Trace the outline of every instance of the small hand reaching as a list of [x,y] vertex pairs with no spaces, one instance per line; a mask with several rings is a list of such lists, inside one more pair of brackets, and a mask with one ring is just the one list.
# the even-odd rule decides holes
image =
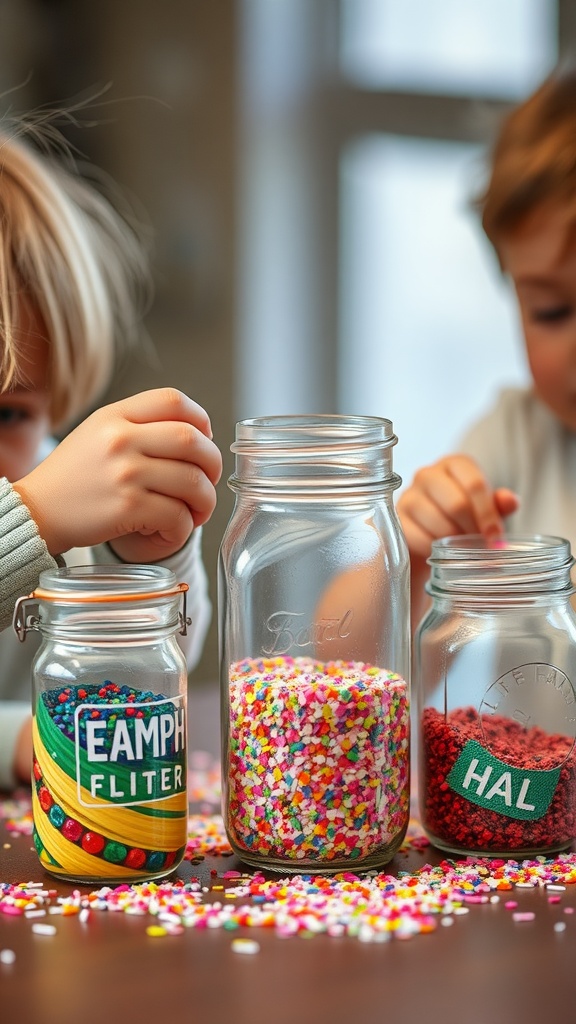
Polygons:
[[73,547],[91,546],[108,540],[118,556],[129,563],[162,560],[182,547],[194,528],[208,521],[217,502],[215,489],[222,471],[221,454],[213,441],[209,417],[201,406],[176,389],[164,388],[142,393],[98,409],[69,434],[43,462],[13,485],[30,511],[51,554],[62,554]]

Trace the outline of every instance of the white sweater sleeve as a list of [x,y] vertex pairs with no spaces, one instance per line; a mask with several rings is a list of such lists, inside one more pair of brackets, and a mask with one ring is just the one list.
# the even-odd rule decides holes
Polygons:
[[[211,619],[212,607],[208,591],[208,581],[202,558],[201,547],[202,529],[196,528],[185,546],[174,555],[158,563],[172,570],[175,574],[178,581],[187,583],[189,588],[186,597],[186,614],[192,620],[185,635],[178,634],[178,641],[186,657],[189,672],[193,669],[200,659],[206,635]],[[122,562],[106,543],[90,549],[90,563],[117,563]],[[66,564],[71,564],[70,553],[66,553]],[[77,550],[74,554],[75,564],[79,564]]]

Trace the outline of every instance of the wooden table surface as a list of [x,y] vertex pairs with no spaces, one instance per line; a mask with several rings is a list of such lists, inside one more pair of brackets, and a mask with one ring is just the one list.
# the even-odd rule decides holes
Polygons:
[[[0,951],[10,949],[16,955],[13,964],[0,963],[0,1024],[193,1024],[294,1024],[369,1024],[439,1022],[446,1024],[550,1024],[576,1017],[576,884],[560,892],[560,903],[550,903],[550,892],[543,887],[513,891],[497,902],[471,906],[467,915],[455,917],[453,924],[402,942],[394,938],[385,944],[367,943],[351,937],[279,937],[273,929],[185,929],[182,934],[155,938],[146,933],[153,918],[94,911],[85,924],[77,916],[42,918],[58,928],[53,937],[34,934],[30,918],[0,914]],[[41,869],[29,835],[8,833],[5,821],[0,821],[0,882],[40,882],[66,896],[76,887],[51,878]],[[222,882],[223,871],[247,869],[234,857],[207,856],[199,863],[183,862],[175,876],[184,880],[198,878],[207,889]],[[439,863],[442,855],[430,848],[399,853],[385,871],[416,871],[428,863]],[[261,947],[256,955],[248,956],[233,952],[232,941],[240,935],[256,939]],[[506,896],[515,898],[519,911],[534,911],[534,920],[518,924],[505,906]],[[208,901],[222,898],[222,892],[212,890],[203,897]],[[563,931],[553,929],[559,921],[567,925]],[[87,892],[97,887],[78,887]]]

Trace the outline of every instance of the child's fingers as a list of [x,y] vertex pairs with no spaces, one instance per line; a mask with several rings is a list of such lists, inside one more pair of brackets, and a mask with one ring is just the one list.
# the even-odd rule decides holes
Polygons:
[[[450,534],[483,532],[480,524],[482,514],[486,517],[486,512],[482,506],[484,496],[480,488],[478,474],[470,471],[468,466],[457,464],[456,460],[446,459],[431,466],[425,467],[416,474],[413,487],[413,500],[415,505],[421,502],[424,509],[431,504],[443,515],[448,523],[435,527],[427,524],[434,537]],[[422,513],[418,511],[418,517],[421,522]]]
[[[426,559],[430,556],[432,542],[438,535],[430,532],[418,522],[413,519],[401,514],[400,516],[403,531],[407,545],[411,556]],[[448,533],[453,533],[451,529]]]
[[413,486],[402,495],[398,503],[398,511],[409,548],[416,553],[429,556],[432,539],[461,532],[457,523],[447,515],[444,507],[426,493],[423,489]]
[[494,498],[496,506],[501,516],[505,518],[515,512],[520,507],[520,499],[518,495],[512,491],[506,488],[499,488],[494,493]]
[[134,423],[149,423],[163,421],[184,421],[192,424],[208,437],[212,439],[212,431],[209,417],[206,411],[197,403],[182,392],[174,388],[166,387],[147,391],[121,400],[108,408],[116,411],[127,419]]
[[126,502],[122,509],[118,511],[110,540],[121,538],[127,535],[140,534],[147,536],[158,533],[173,542],[175,550],[185,544],[195,524],[191,510],[185,502],[161,493],[148,492],[143,499],[132,504]]
[[216,505],[216,494],[215,487],[202,470],[196,464],[166,459],[148,459],[141,456],[134,463],[131,472],[131,479],[125,494],[125,505],[131,516],[138,515],[140,509],[151,520],[147,525],[147,530],[162,530],[162,522],[152,516],[152,504],[150,500],[153,496],[177,503],[182,503],[189,509],[195,526],[203,525],[210,517]]
[[212,440],[190,423],[186,422],[163,421],[138,425],[132,428],[134,435],[130,437],[130,444],[134,445],[142,454],[152,459],[171,460],[196,465],[204,472],[214,486],[218,483],[222,470],[222,458],[219,450]]
[[454,456],[444,461],[447,474],[454,480],[460,489],[460,499],[450,506],[451,515],[461,528],[462,532],[481,533],[486,536],[497,536],[503,532],[502,518],[494,498],[494,493],[481,471],[474,461],[466,456]]

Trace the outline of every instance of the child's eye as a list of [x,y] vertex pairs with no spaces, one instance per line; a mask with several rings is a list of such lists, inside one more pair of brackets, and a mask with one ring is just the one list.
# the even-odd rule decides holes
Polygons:
[[21,422],[28,418],[28,414],[24,409],[6,406],[4,407],[0,406],[0,426],[11,426]]
[[573,312],[573,307],[569,305],[558,305],[540,309],[534,310],[532,314],[532,320],[537,323],[551,323],[560,322],[572,316]]

